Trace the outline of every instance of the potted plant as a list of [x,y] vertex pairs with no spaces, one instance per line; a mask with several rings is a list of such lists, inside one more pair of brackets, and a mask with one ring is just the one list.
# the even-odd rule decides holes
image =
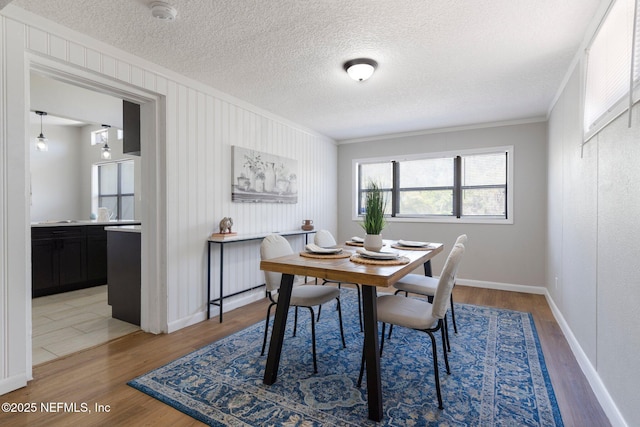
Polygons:
[[384,214],[386,207],[386,203],[383,192],[377,183],[370,181],[368,185],[365,197],[365,208],[364,221],[361,225],[366,233],[363,246],[366,250],[379,251],[383,246],[381,233],[386,224]]

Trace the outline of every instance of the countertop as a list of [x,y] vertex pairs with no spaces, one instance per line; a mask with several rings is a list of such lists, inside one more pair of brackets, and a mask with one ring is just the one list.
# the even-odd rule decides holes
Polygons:
[[114,220],[101,222],[96,220],[62,220],[58,221],[51,220],[53,221],[46,221],[31,223],[31,227],[49,227],[72,226],[101,225],[107,226],[139,224],[141,221],[131,220]]
[[109,232],[122,232],[137,233],[141,233],[141,226],[139,225],[122,225],[118,226],[109,226],[105,227],[105,230]]

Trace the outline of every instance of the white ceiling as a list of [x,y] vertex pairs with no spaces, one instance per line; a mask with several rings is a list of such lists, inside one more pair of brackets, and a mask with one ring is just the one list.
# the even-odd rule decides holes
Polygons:
[[[175,22],[165,22],[152,18],[147,0],[14,0],[13,4],[194,79],[337,140],[359,138],[392,133],[544,117],[602,0],[252,0],[170,0],[179,13]],[[360,83],[351,80],[342,68],[343,62],[358,57],[374,58],[380,65],[371,80]]]

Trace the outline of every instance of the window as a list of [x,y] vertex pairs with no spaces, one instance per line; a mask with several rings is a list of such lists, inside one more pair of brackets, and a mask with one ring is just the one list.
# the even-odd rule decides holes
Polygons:
[[637,83],[640,77],[640,32],[638,27],[634,36],[635,0],[615,0],[611,5],[599,27],[586,53],[584,120],[584,140],[588,140],[611,121],[626,111],[635,99],[629,99],[630,92]]
[[91,145],[101,145],[108,141],[108,128],[104,128],[99,130],[93,131],[91,133]]
[[[91,132],[91,145],[101,145],[109,141],[109,128],[104,128]],[[116,129],[117,133],[117,139],[122,141],[123,137],[123,129]]]
[[122,161],[105,163],[94,165],[94,176],[97,180],[97,185],[93,186],[97,191],[97,207],[106,207],[114,213],[113,218],[123,220],[134,220],[134,204],[135,200],[134,187],[134,160]]
[[364,202],[369,181],[376,182],[385,192],[387,204],[387,215],[398,220],[410,220],[480,222],[512,222],[509,205],[512,200],[510,182],[513,147],[501,147],[486,150],[467,151],[458,153],[442,153],[428,154],[402,159],[366,159],[354,161],[357,195],[356,217],[364,214]]

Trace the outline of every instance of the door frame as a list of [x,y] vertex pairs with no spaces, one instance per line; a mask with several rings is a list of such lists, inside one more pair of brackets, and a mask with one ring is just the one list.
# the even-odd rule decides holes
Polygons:
[[[25,68],[26,104],[25,114],[29,114],[30,86],[30,73],[35,72],[66,83],[140,104],[141,108],[141,213],[140,217],[142,225],[141,240],[141,329],[153,333],[167,333],[166,272],[161,270],[161,266],[166,265],[165,251],[159,244],[165,240],[165,189],[164,178],[165,128],[164,124],[165,100],[163,95],[142,89],[35,55],[26,54],[27,64]],[[30,171],[30,158],[26,155],[25,170]],[[29,144],[28,125],[25,131],[27,145]],[[25,238],[30,251],[30,233]]]

